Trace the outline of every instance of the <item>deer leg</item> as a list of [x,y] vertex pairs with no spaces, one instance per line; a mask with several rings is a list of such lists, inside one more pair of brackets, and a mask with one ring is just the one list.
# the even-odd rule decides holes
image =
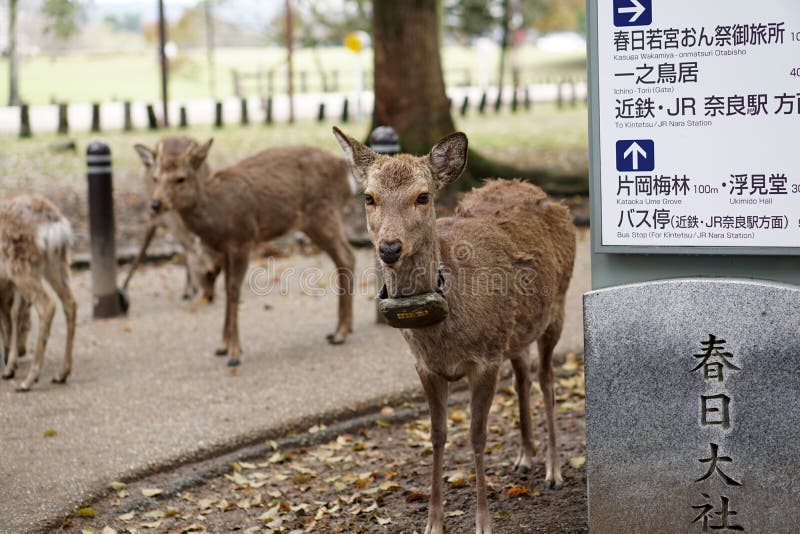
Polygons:
[[71,372],[76,319],[77,305],[69,284],[69,273],[65,256],[62,261],[47,272],[47,279],[53,289],[61,302],[67,330],[64,359],[61,370],[55,376],[52,380],[55,383],[65,383]]
[[561,317],[552,323],[538,341],[539,356],[538,377],[543,397],[548,435],[547,447],[545,463],[546,468],[545,489],[561,489],[563,485],[557,443],[554,410],[555,403],[552,365],[553,351],[560,336],[563,322],[563,311]]
[[226,306],[228,310],[229,321],[228,328],[228,349],[229,358],[227,363],[228,367],[235,367],[240,365],[240,358],[241,350],[238,326],[238,307],[242,283],[247,270],[249,259],[249,249],[245,247],[244,249],[231,254],[230,267],[230,276],[226,278],[226,289],[227,299]]
[[330,256],[336,266],[337,274],[337,286],[336,291],[339,296],[338,311],[338,322],[336,331],[326,337],[330,344],[343,344],[346,340],[347,336],[353,329],[353,310],[354,272],[355,260],[354,255],[345,237],[341,220],[341,216],[338,213],[327,218],[305,232],[311,239],[317,245]]
[[470,435],[474,458],[476,475],[476,534],[492,534],[491,516],[488,509],[487,490],[485,475],[484,453],[487,437],[487,426],[489,413],[495,392],[498,373],[498,367],[480,368],[469,376],[471,412]]
[[230,262],[230,254],[226,252],[222,258],[222,264],[224,276],[226,298],[225,313],[221,346],[215,350],[215,355],[220,357],[228,355],[228,348],[230,336],[230,309],[229,304],[231,297],[229,291],[231,273]]
[[143,259],[150,244],[156,232],[157,228],[157,224],[150,223],[147,228],[144,239],[140,248],[141,249],[132,263],[124,281],[122,287],[123,290],[127,290],[130,280]]
[[9,322],[10,334],[8,343],[9,349],[7,356],[7,360],[2,375],[2,379],[10,379],[14,377],[16,369],[18,356],[18,348],[19,344],[18,339],[21,313],[24,303],[24,298],[16,287],[15,289],[10,310],[10,318]]
[[19,319],[17,341],[17,348],[19,357],[25,356],[27,353],[27,341],[31,326],[31,303],[25,299],[22,299],[19,315]]
[[417,369],[430,410],[432,454],[433,459],[431,489],[427,522],[424,534],[443,534],[444,530],[443,520],[444,516],[443,503],[443,460],[447,434],[447,411],[448,383],[444,378],[416,368]]
[[32,285],[29,290],[31,297],[30,299],[39,319],[37,341],[35,349],[34,358],[27,375],[23,382],[16,387],[16,391],[23,392],[30,390],[32,385],[39,380],[42,370],[46,346],[55,312],[55,304],[41,285],[40,281],[36,285]]
[[521,441],[519,453],[513,465],[513,470],[523,473],[531,472],[534,449],[532,438],[532,424],[530,402],[531,381],[530,374],[530,350],[526,350],[517,357],[511,359],[515,380],[515,387],[518,398]]

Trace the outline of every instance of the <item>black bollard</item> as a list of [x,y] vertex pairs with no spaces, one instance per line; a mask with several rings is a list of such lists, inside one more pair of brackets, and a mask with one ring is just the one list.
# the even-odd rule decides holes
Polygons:
[[240,100],[240,109],[241,107],[240,115],[240,119],[241,125],[245,126],[249,124],[248,102],[246,97],[242,97]]
[[325,104],[324,102],[320,102],[317,118],[318,122],[324,122],[325,118]]
[[214,124],[215,128],[222,128],[224,124],[223,117],[223,104],[220,100],[215,103],[215,120]]
[[[369,137],[369,144],[371,149],[375,152],[379,154],[392,156],[398,154],[401,150],[398,134],[395,129],[389,126],[377,126],[371,133]],[[376,322],[380,324],[386,324],[386,320],[379,310],[379,305],[376,301]],[[382,283],[382,270],[380,260],[376,259],[376,272],[379,277],[378,281],[379,287]]]
[[99,141],[94,141],[87,147],[87,162],[91,266],[93,305],[93,317],[97,319],[114,317],[124,314],[127,308],[127,300],[117,288],[116,279],[115,229],[114,218],[112,169],[111,154],[108,145]]
[[480,115],[485,113],[485,109],[487,102],[488,96],[487,98],[487,93],[485,90],[482,95],[481,99],[479,103],[479,111]]
[[532,103],[532,99],[530,97],[530,92],[528,87],[526,86],[524,90],[524,103],[525,109],[529,111],[531,108]]
[[147,104],[148,126],[149,130],[158,130],[158,121],[152,104]]
[[30,124],[29,109],[28,104],[22,104],[20,107],[20,125],[19,138],[28,138],[32,137],[32,132]]
[[179,109],[179,128],[184,129],[188,127],[188,117],[187,110],[185,105],[181,105]]
[[128,132],[133,130],[132,116],[131,109],[131,101],[125,101],[123,105],[124,105],[124,131]]
[[100,103],[93,103],[92,106],[91,133],[99,133],[101,129],[100,126]]
[[349,101],[346,97],[343,103],[343,105],[341,121],[346,124],[349,120]]
[[512,97],[511,108],[512,113],[516,113],[518,106],[518,88],[515,86],[513,89]]
[[498,88],[498,92],[497,97],[494,104],[494,110],[495,112],[499,112],[501,108],[502,104],[502,100],[503,94],[502,88]]
[[65,103],[58,103],[58,122],[57,133],[63,135],[68,134],[69,130],[68,115],[68,105]]
[[464,98],[460,111],[460,113],[461,117],[465,117],[467,113],[469,104],[469,96],[465,94]]

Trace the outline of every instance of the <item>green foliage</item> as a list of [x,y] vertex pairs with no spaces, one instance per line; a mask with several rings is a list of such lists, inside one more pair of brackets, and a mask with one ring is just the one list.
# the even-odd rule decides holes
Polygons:
[[43,0],[40,11],[46,20],[46,23],[43,29],[43,33],[48,34],[53,33],[57,38],[65,40],[78,33],[81,25],[85,20],[84,6],[77,0]]

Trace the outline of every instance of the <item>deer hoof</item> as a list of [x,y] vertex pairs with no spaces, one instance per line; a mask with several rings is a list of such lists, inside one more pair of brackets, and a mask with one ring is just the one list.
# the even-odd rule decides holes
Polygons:
[[55,384],[65,384],[67,380],[67,376],[61,377],[55,376],[57,377],[53,377],[51,382]]
[[561,490],[563,487],[563,481],[546,480],[544,484],[545,491],[546,490],[554,491]]
[[240,364],[241,363],[239,359],[238,358],[236,359],[232,358],[227,361],[227,366],[230,367],[238,367]]
[[216,348],[214,355],[219,357],[228,355],[228,351],[227,347]]
[[9,372],[4,372],[2,375],[2,379],[7,380],[11,379],[14,377],[15,373],[14,369]]
[[21,393],[30,391],[30,386],[26,385],[24,383],[16,386],[15,391]]
[[332,345],[340,345],[345,343],[345,337],[338,334],[330,334],[326,336],[327,341]]

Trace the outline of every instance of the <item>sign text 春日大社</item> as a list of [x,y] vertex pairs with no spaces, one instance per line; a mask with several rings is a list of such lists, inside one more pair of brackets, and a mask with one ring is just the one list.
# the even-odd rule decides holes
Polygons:
[[598,0],[598,54],[602,219],[602,246],[747,247],[800,247],[800,5],[797,0],[764,0],[757,2],[718,0]]

